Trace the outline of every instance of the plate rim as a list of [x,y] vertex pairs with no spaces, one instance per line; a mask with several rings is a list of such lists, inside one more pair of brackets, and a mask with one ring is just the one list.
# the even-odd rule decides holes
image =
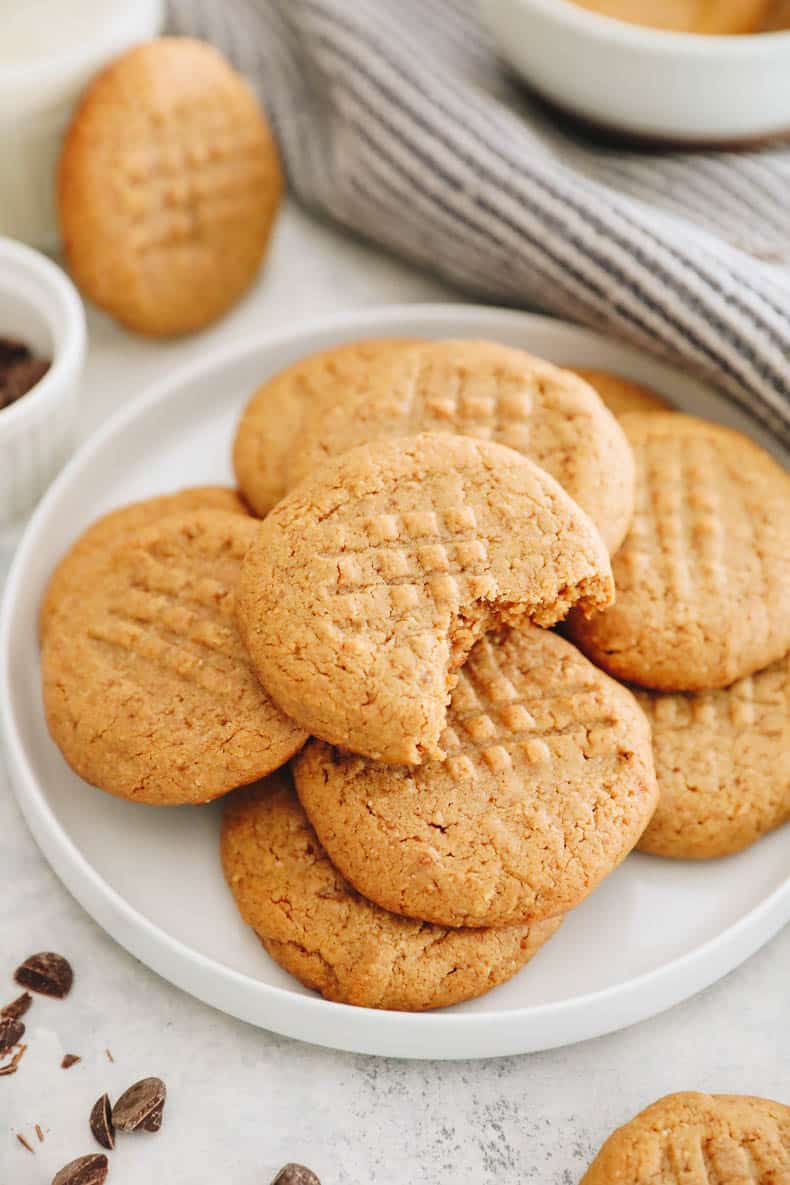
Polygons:
[[[350,1052],[416,1058],[454,1059],[499,1056],[554,1048],[621,1029],[671,1007],[713,983],[741,963],[790,921],[790,876],[728,926],[698,946],[657,967],[614,985],[563,1000],[484,1013],[431,1012],[415,1013],[364,1009],[268,984],[197,951],[137,910],[94,868],[56,818],[34,774],[16,724],[11,674],[11,645],[13,621],[29,559],[35,549],[40,524],[84,466],[133,421],[142,419],[156,406],[178,397],[183,387],[230,363],[236,364],[254,354],[325,334],[356,334],[413,319],[431,322],[491,322],[492,330],[506,319],[526,330],[570,332],[591,344],[619,346],[627,356],[634,348],[567,321],[496,306],[414,302],[312,318],[291,329],[258,333],[227,342],[168,372],[148,390],[117,411],[86,440],[57,477],[34,512],[19,543],[8,574],[0,612],[0,710],[9,777],[18,804],[38,846],[57,876],[90,916],[120,945],[177,987],[220,1010],[283,1035]],[[518,1030],[528,1017],[531,1029],[565,1018],[570,1022],[565,1038],[544,1040]],[[268,1001],[274,1015],[255,1017],[255,1006]],[[683,374],[684,384],[707,390],[698,380]],[[223,986],[231,992],[233,1001],[221,1000]],[[676,369],[658,359],[657,364],[670,372]]]

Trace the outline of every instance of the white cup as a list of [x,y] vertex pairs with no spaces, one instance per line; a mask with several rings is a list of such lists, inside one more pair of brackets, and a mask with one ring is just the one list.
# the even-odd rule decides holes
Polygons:
[[0,164],[0,233],[46,250],[55,250],[59,240],[55,202],[55,174],[63,136],[79,96],[96,71],[130,46],[159,34],[163,19],[163,0],[0,0],[0,143],[4,147]]

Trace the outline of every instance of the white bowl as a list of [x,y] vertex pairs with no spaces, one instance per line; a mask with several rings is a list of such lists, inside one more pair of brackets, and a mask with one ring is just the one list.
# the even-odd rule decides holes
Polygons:
[[0,523],[7,525],[28,512],[67,458],[72,445],[78,387],[84,359],[86,334],[84,308],[73,284],[59,267],[37,251],[9,239],[0,237],[0,335],[20,339],[37,354],[51,359],[50,369],[40,382],[16,402],[0,410]]
[[790,132],[790,31],[736,36],[709,36],[662,31],[616,20],[579,7],[570,0],[479,0],[500,53],[537,93],[564,111],[600,127],[641,139],[691,144],[745,143]]

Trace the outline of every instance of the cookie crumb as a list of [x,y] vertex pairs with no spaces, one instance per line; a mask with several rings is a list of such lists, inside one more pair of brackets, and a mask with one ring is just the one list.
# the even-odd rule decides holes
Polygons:
[[68,1069],[81,1061],[81,1057],[79,1055],[71,1054],[65,1054],[61,1062],[61,1069]]

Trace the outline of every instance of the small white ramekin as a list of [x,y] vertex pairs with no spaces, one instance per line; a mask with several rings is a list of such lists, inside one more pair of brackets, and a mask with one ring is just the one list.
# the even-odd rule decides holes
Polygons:
[[713,36],[665,31],[619,21],[578,6],[570,0],[480,0],[482,11],[502,55],[536,92],[564,111],[597,126],[641,140],[697,145],[743,144],[790,133],[790,31],[749,35]]
[[85,354],[86,332],[83,305],[73,284],[57,265],[38,252],[15,241],[0,237],[0,335],[23,340],[36,354],[51,359],[50,369],[39,383],[16,402],[0,410],[0,525],[10,525],[29,511],[67,458],[73,445],[79,383]]

